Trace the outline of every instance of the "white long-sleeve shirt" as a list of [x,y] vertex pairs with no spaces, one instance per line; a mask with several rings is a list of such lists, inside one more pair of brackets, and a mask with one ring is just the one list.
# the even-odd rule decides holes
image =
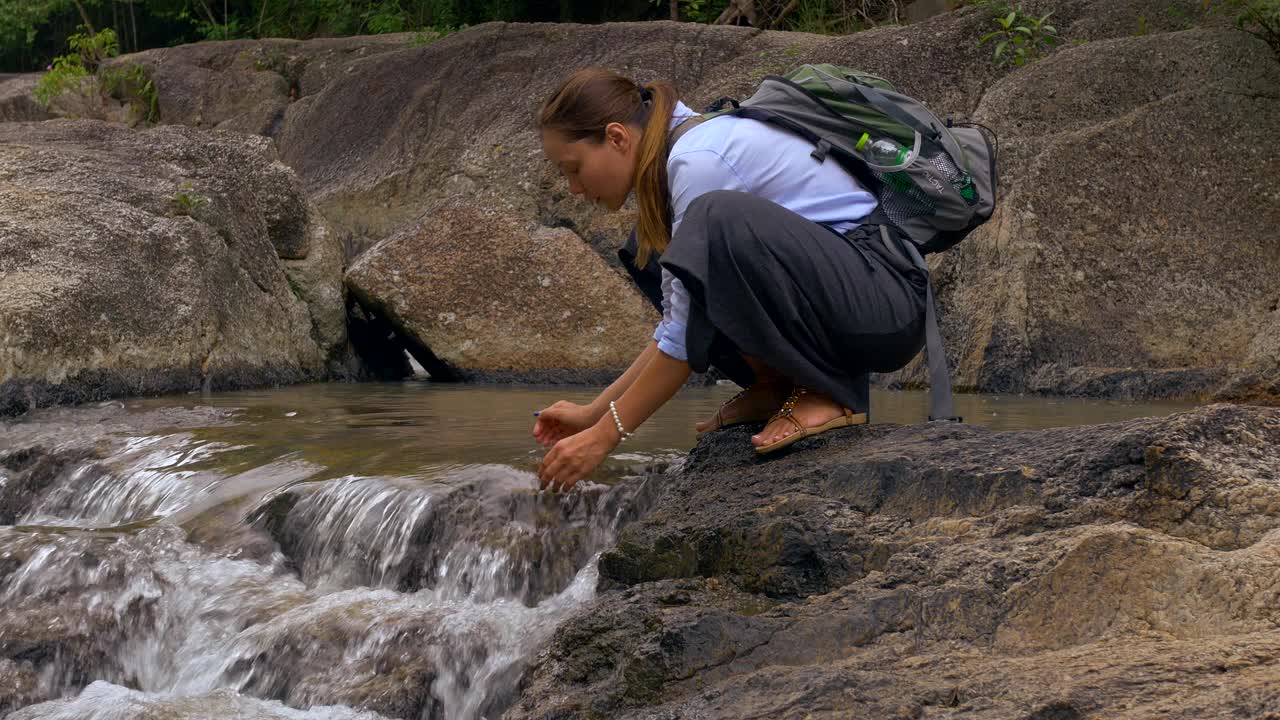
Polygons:
[[[689,203],[704,193],[719,189],[747,192],[772,201],[812,221],[825,224],[845,233],[875,209],[878,201],[833,159],[822,163],[811,157],[812,145],[804,139],[769,123],[728,115],[704,122],[684,134],[671,149],[667,167],[673,219],[672,230],[673,240]],[[680,360],[688,360],[685,342],[690,298],[681,281],[664,268],[661,274],[663,316],[653,335],[661,352]],[[669,126],[673,128],[695,112],[678,101]]]

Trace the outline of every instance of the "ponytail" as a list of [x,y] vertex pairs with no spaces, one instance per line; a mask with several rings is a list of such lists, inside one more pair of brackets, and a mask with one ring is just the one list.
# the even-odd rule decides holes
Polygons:
[[650,108],[637,153],[637,162],[633,185],[639,207],[637,266],[644,268],[652,252],[663,253],[669,244],[672,219],[669,187],[666,164],[669,148],[668,125],[676,103],[676,90],[669,84],[658,80],[645,86],[644,90],[649,99]]
[[656,81],[641,86],[628,78],[603,69],[585,69],[573,73],[540,108],[537,122],[539,129],[559,132],[570,142],[586,139],[602,143],[606,125],[617,122],[639,127],[642,134],[636,153],[637,160],[632,184],[639,207],[637,266],[645,267],[651,254],[664,252],[670,242],[671,212],[666,162],[669,151],[668,125],[677,101],[676,90],[668,82]]

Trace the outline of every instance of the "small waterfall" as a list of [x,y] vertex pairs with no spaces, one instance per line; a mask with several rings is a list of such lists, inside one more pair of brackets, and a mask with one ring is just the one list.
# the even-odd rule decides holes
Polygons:
[[[16,527],[0,529],[0,604],[8,610],[0,623],[0,645],[37,688],[36,698],[64,698],[30,705],[9,716],[17,720],[234,717],[251,718],[469,720],[496,717],[514,699],[525,666],[566,616],[594,596],[597,556],[642,502],[647,481],[635,479],[615,486],[589,485],[563,496],[538,492],[533,474],[505,465],[452,465],[429,477],[348,475],[320,482],[311,479],[323,468],[285,456],[233,474],[218,469],[220,456],[236,453],[237,445],[174,434],[128,439],[109,458],[84,461],[33,498]],[[248,543],[269,546],[270,552],[243,552]]]
[[303,581],[322,587],[338,588],[359,585],[382,587],[398,585],[414,534],[419,530],[438,496],[431,487],[403,489],[371,478],[346,477],[329,483],[299,504],[290,514],[290,526],[286,531],[306,536],[291,541],[299,547],[297,562]]
[[126,441],[124,447],[106,462],[85,464],[76,469],[68,479],[54,488],[21,520],[19,524],[73,524],[99,526],[122,525],[155,516],[167,516],[187,506],[194,497],[207,490],[217,477],[192,468],[226,448],[214,443],[195,443],[187,434],[132,438]]

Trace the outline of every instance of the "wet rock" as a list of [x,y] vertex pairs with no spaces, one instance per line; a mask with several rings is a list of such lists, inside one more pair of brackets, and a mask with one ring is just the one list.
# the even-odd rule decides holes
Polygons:
[[267,140],[174,127],[137,131],[92,120],[0,124],[0,214],[9,219],[0,230],[0,325],[6,337],[0,352],[0,414],[20,413],[34,407],[134,394],[236,387],[330,377],[331,363],[346,348],[339,249],[299,192],[293,174],[276,160]]
[[661,479],[624,483],[614,487],[596,486],[568,495],[536,492],[533,479],[525,473],[497,466],[481,466],[428,485],[377,478],[356,478],[293,486],[274,497],[251,515],[254,525],[268,531],[304,583],[329,589],[370,586],[410,592],[445,587],[479,599],[514,598],[531,606],[566,589],[598,548],[607,544],[619,527],[637,516],[651,499]]
[[626,528],[600,562],[600,598],[566,622],[532,671],[521,701],[507,717],[848,717],[966,716],[1000,718],[1109,716],[1190,718],[1225,710],[1262,718],[1277,697],[1276,585],[1280,538],[1280,410],[1217,405],[1166,418],[1026,432],[995,432],[964,425],[868,426],[808,439],[782,458],[758,459],[749,447],[749,427],[704,436],[681,472],[666,483],[650,514]]
[[0,659],[0,713],[7,713],[15,709],[40,701],[44,698],[39,692],[39,678],[31,664],[26,662],[17,662],[7,659]]
[[[7,659],[22,678],[31,670],[41,679],[34,687],[20,686],[23,704],[46,699],[83,686],[96,677],[124,681],[127,676],[115,653],[134,623],[147,623],[151,600],[138,591],[146,580],[130,587],[140,569],[132,560],[129,539],[105,537],[59,538],[48,533],[0,530],[0,593],[8,610],[0,620],[0,656]],[[99,591],[113,597],[113,602],[96,602]]]
[[573,233],[564,229],[531,228],[514,214],[456,201],[431,210],[418,226],[387,239],[359,259],[347,273],[347,283],[361,303],[388,319],[406,339],[411,353],[433,376],[469,378],[476,373],[543,371],[561,369],[615,372],[623,371],[648,340],[658,317],[652,307],[632,285],[587,249]]
[[0,449],[0,525],[14,525],[46,489],[65,480],[67,475],[79,468],[85,460],[92,457],[92,450],[82,447],[66,450],[52,450],[48,447],[38,446],[23,446],[12,449]]

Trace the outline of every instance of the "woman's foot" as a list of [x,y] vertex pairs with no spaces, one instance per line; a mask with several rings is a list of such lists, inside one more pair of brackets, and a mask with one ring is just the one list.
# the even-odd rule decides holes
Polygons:
[[760,422],[768,419],[781,407],[791,389],[791,383],[783,381],[761,381],[742,391],[723,404],[712,417],[696,424],[695,429],[700,434],[730,426],[750,422]]
[[799,435],[796,439],[837,427],[866,423],[866,415],[852,412],[842,407],[828,396],[802,388],[796,388],[780,410],[759,434],[752,436],[751,441],[759,453],[783,448],[791,443],[784,443],[790,436]]

